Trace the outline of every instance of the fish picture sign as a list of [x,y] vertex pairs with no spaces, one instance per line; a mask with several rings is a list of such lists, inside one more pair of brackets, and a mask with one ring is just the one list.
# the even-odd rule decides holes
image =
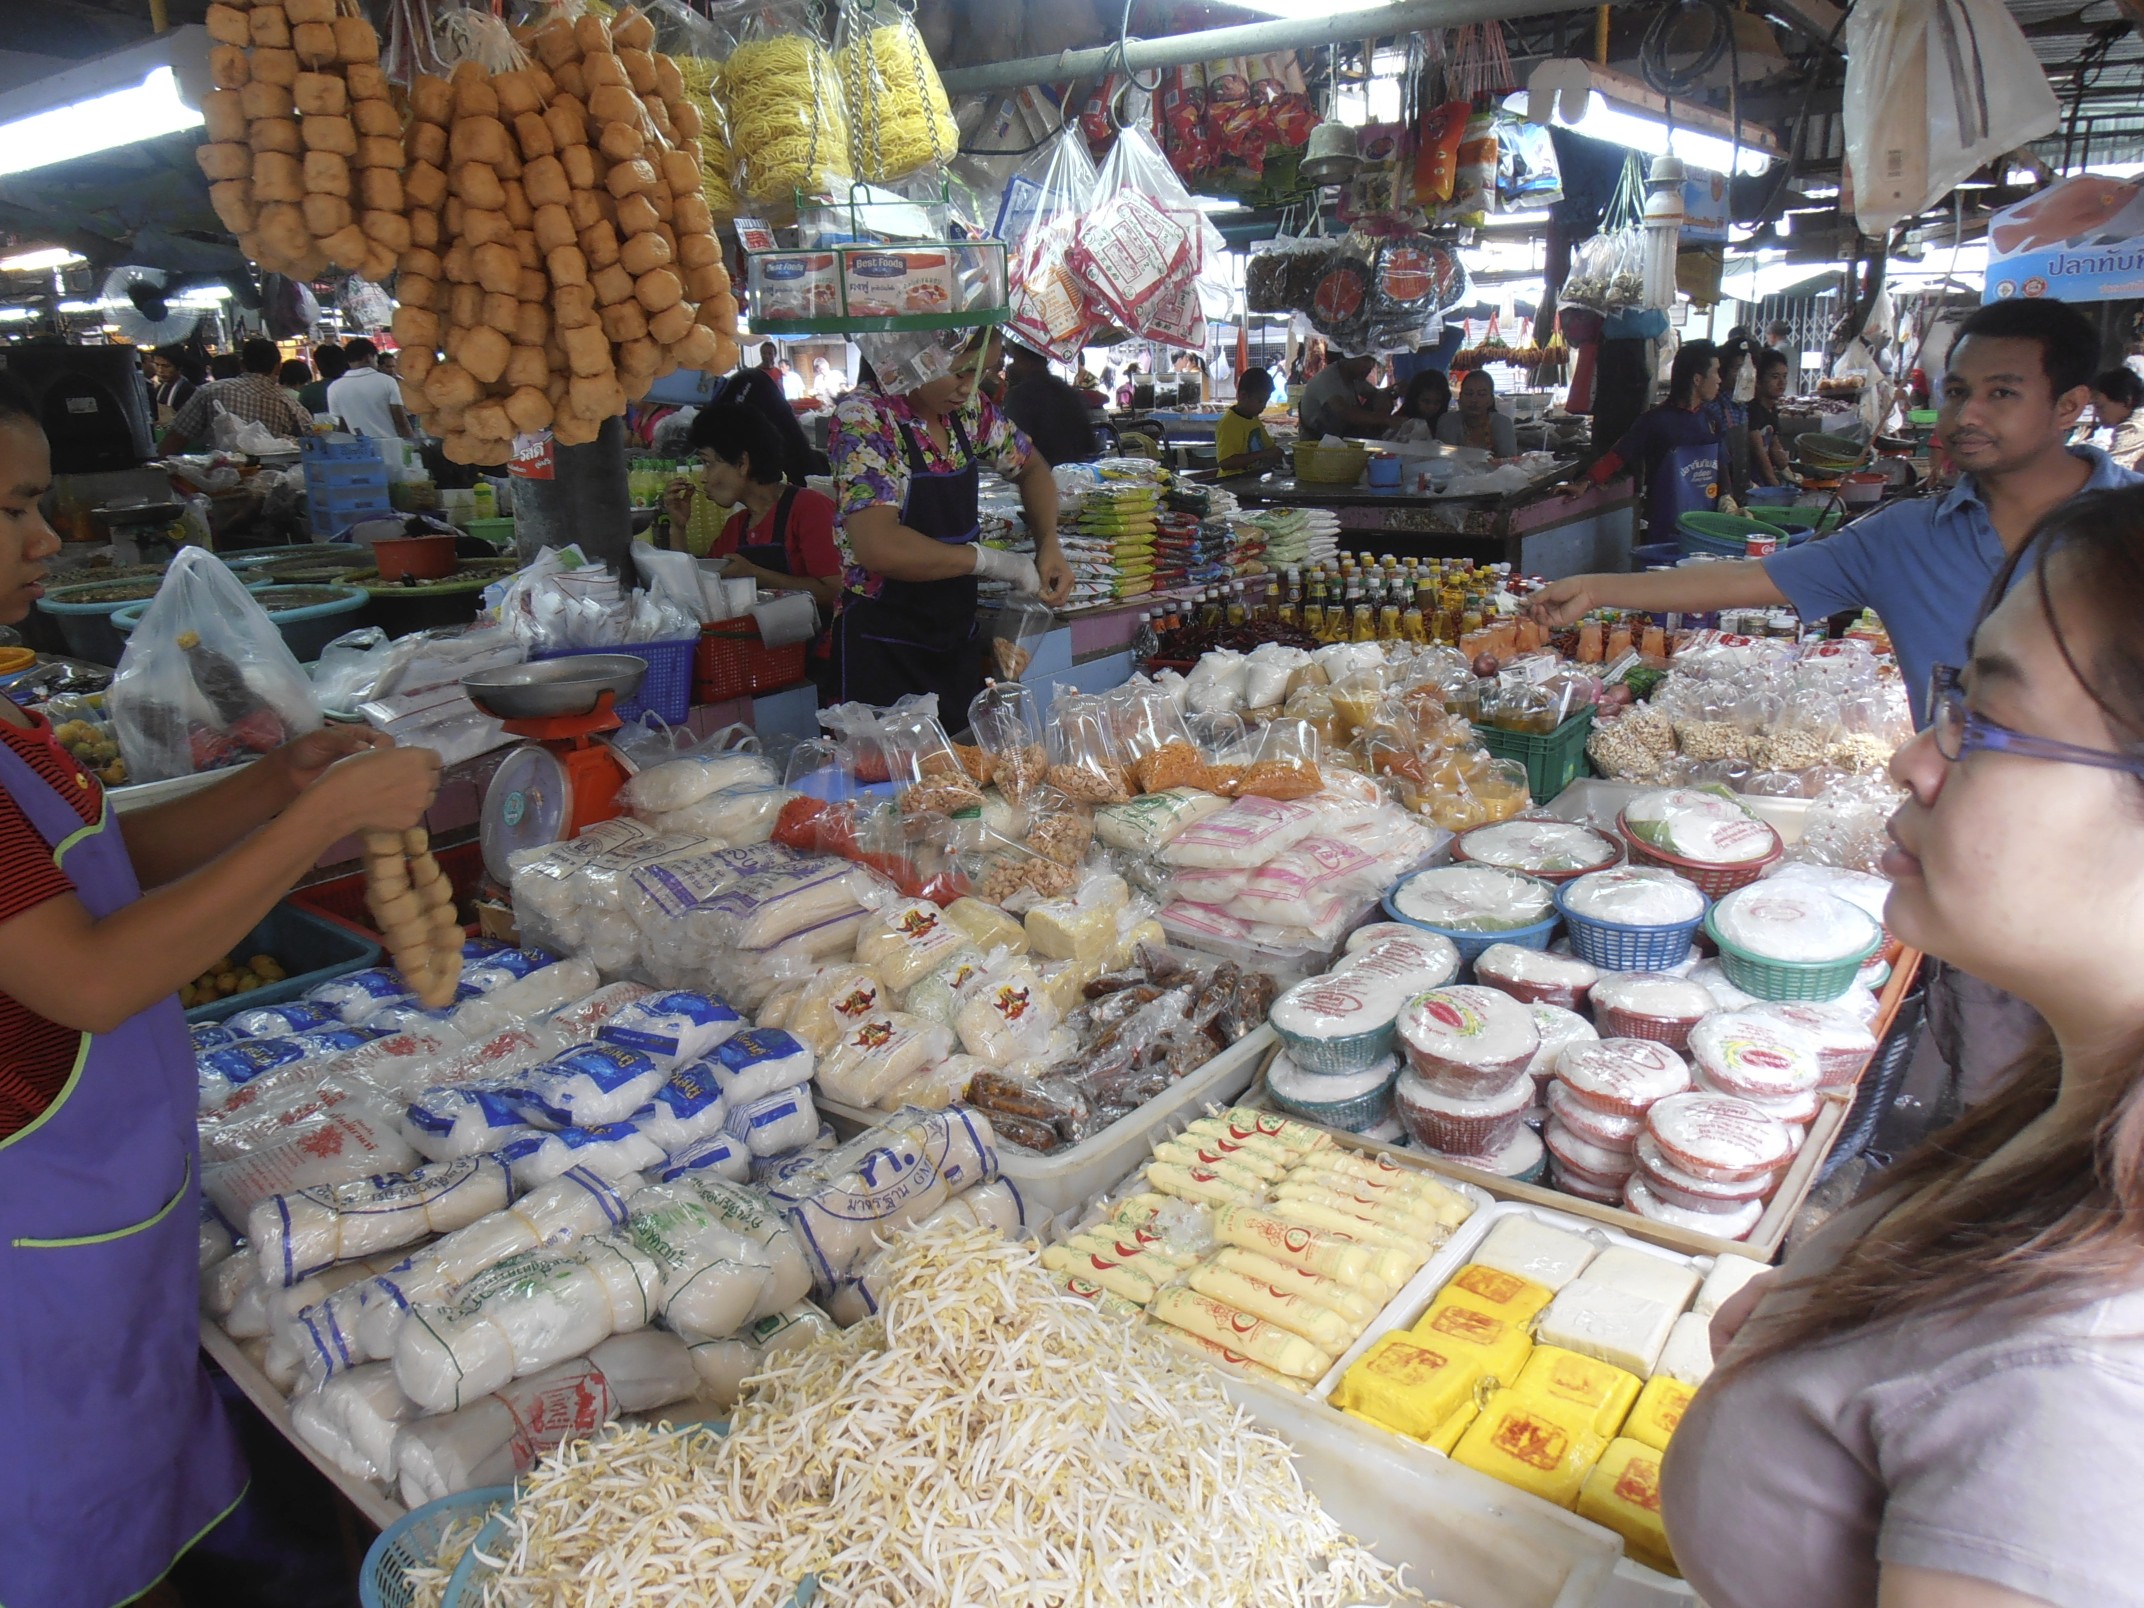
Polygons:
[[2144,297],[2144,183],[2088,173],[2071,176],[1992,216],[1983,301],[2050,297],[2068,301],[2096,301]]

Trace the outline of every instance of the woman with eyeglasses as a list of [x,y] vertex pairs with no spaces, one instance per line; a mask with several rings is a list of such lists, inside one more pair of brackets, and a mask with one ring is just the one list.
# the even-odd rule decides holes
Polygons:
[[2044,1015],[2050,1032],[2009,1087],[1894,1167],[1775,1273],[1752,1283],[1713,1319],[1717,1367],[1683,1419],[1664,1462],[1663,1495],[1669,1538],[1684,1573],[1710,1608],[2096,1608],[2139,1601],[2144,1536],[2134,1514],[2144,1483],[2144,632],[2144,488],[2081,495],[2046,518],[2011,563],[1964,667],[1933,672],[1929,727],[1896,755],[1892,772],[1910,794],[1890,824],[1888,927],[1902,940],[2023,996]]

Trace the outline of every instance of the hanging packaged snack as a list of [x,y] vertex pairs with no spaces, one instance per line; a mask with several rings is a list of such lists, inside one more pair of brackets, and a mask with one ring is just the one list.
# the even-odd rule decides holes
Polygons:
[[1074,363],[1097,321],[1068,262],[1082,214],[1093,198],[1097,172],[1081,136],[1068,128],[1056,135],[1031,167],[1015,177],[1000,219],[1009,241],[1010,331],[1015,338],[1060,361]]
[[1265,98],[1270,142],[1292,149],[1303,147],[1319,121],[1297,51],[1270,52],[1260,57],[1260,69],[1256,86]]
[[1496,206],[1499,156],[1496,119],[1490,111],[1476,111],[1467,118],[1459,147],[1450,203],[1440,216],[1449,221],[1477,227]]
[[1425,109],[1418,125],[1413,181],[1413,195],[1416,205],[1426,207],[1440,205],[1451,199],[1457,175],[1459,151],[1471,110],[1467,102],[1456,99]]
[[1174,169],[1187,180],[1212,166],[1217,150],[1207,125],[1207,75],[1205,65],[1194,63],[1165,70],[1157,101],[1164,148]]
[[909,14],[882,0],[863,0],[844,9],[836,53],[851,118],[853,168],[868,183],[893,183],[932,166],[948,163],[958,150],[959,138],[945,90],[918,29]]
[[1321,265],[1310,298],[1303,308],[1314,328],[1345,351],[1359,350],[1368,335],[1377,278],[1372,263],[1359,250],[1353,235]]
[[1310,306],[1324,265],[1336,247],[1331,239],[1283,237],[1254,246],[1247,259],[1245,271],[1245,297],[1248,312],[1297,313]]
[[809,0],[777,0],[763,8],[725,66],[723,84],[727,92],[736,192],[757,205],[787,211],[800,194],[844,194],[855,176],[850,158],[852,134],[841,72],[821,39],[817,6]]
[[1143,128],[1130,126],[1121,133],[1097,176],[1094,205],[1080,218],[1070,264],[1098,308],[1131,334],[1183,344],[1189,325],[1199,319],[1195,283],[1208,260],[1218,262],[1227,246]]

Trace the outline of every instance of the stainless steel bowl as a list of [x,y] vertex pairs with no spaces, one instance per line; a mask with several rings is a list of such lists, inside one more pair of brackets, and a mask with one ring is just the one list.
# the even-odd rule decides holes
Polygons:
[[647,669],[646,660],[624,653],[580,655],[526,663],[464,678],[462,686],[477,706],[498,719],[535,719],[586,714],[594,710],[601,694],[608,690],[620,701],[638,691]]

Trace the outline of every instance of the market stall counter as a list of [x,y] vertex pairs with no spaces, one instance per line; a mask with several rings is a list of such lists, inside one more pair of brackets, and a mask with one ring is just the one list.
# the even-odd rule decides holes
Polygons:
[[1326,484],[1285,475],[1224,477],[1215,484],[1234,494],[1242,506],[1326,508],[1337,512],[1344,545],[1364,545],[1405,558],[1461,558],[1477,563],[1510,563],[1516,572],[1556,579],[1572,574],[1627,570],[1637,527],[1635,487],[1627,477],[1570,497],[1557,488],[1569,466],[1560,466],[1538,475],[1521,490],[1478,496],[1424,494],[1401,487]]

